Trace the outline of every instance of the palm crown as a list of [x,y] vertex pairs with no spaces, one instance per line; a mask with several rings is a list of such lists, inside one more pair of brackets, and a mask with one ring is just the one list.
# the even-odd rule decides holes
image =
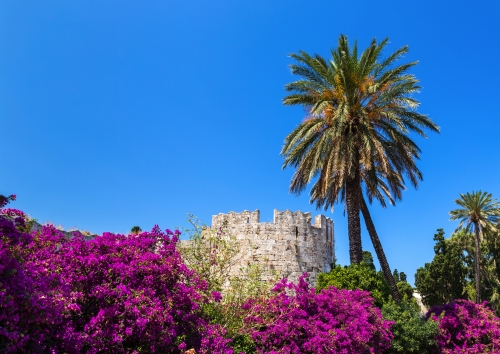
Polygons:
[[481,191],[463,194],[460,194],[460,199],[455,200],[456,204],[463,208],[450,211],[451,220],[461,220],[457,229],[465,227],[466,231],[469,232],[472,225],[478,225],[480,229],[485,230],[496,231],[496,225],[500,220],[500,203],[492,198],[492,194]]
[[438,127],[426,116],[415,111],[419,103],[410,96],[420,88],[415,77],[407,72],[416,62],[401,65],[394,68],[389,68],[395,61],[408,51],[407,47],[401,48],[380,63],[380,53],[387,43],[387,38],[378,45],[375,38],[368,49],[363,52],[359,58],[356,43],[351,50],[345,36],[340,36],[338,49],[331,52],[333,58],[328,62],[318,55],[312,57],[304,52],[290,55],[300,63],[291,66],[292,73],[305,78],[286,85],[286,90],[293,93],[284,98],[284,105],[302,105],[307,107],[309,115],[304,122],[288,135],[283,146],[282,154],[285,158],[283,167],[290,165],[297,167],[291,186],[292,192],[301,192],[314,176],[319,177],[315,185],[318,195],[322,195],[329,186],[339,192],[343,190],[345,178],[354,177],[361,161],[366,174],[373,174],[376,168],[385,174],[390,174],[392,170],[406,173],[412,183],[416,184],[421,175],[413,161],[418,158],[420,150],[408,136],[409,130],[425,137],[423,127],[438,131]]

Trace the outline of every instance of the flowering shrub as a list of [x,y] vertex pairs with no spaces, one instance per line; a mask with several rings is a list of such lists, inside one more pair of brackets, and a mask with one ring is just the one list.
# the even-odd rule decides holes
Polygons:
[[5,196],[0,194],[0,208],[2,208],[6,205],[11,201],[17,200],[16,199],[16,195],[13,194],[9,196]]
[[190,349],[195,349],[197,353],[233,353],[223,328],[203,317],[199,308],[200,304],[220,300],[220,294],[207,295],[207,284],[185,265],[176,249],[179,233],[168,230],[164,233],[158,227],[138,235],[118,235],[106,233],[92,241],[85,241],[78,232],[69,240],[53,226],[44,226],[41,231],[29,234],[21,232],[12,218],[22,221],[20,213],[11,209],[0,212],[0,352],[45,352],[88,353],[106,352],[115,353],[154,352],[182,353]]
[[37,272],[37,268],[30,264],[23,264],[22,253],[32,241],[31,236],[16,229],[14,222],[0,215],[0,351],[8,353],[13,352],[23,352],[34,353],[43,352],[51,348],[57,347],[57,339],[63,329],[64,322],[62,302],[58,301],[50,294],[49,279]]
[[284,279],[272,290],[277,294],[269,299],[255,299],[246,303],[243,308],[250,312],[245,320],[246,330],[253,338],[258,353],[270,353],[297,354],[306,353],[323,354],[348,353],[352,354],[371,353],[381,353],[389,347],[392,336],[390,329],[391,322],[383,320],[380,310],[373,305],[373,300],[366,291],[356,290],[340,290],[333,287],[326,288],[316,295],[315,290],[310,288],[305,280],[306,274],[299,278],[298,284],[289,283]]
[[7,208],[0,210],[0,215],[1,215],[7,218],[11,218],[14,219],[19,217],[22,218],[26,218],[26,214],[22,211],[17,209]]
[[458,353],[476,354],[483,353],[500,353],[500,321],[486,305],[486,301],[482,304],[475,304],[467,300],[457,300],[445,305],[432,307],[429,311],[426,317],[436,321],[439,325],[439,333],[436,339],[440,352],[445,354]]

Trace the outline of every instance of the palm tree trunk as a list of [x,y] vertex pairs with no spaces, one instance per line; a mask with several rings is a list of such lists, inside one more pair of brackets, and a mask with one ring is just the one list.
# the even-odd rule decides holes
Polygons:
[[393,299],[397,302],[401,302],[401,296],[399,292],[394,278],[382,247],[380,240],[378,236],[373,222],[366,203],[362,194],[360,200],[361,209],[365,223],[367,229],[369,234],[378,259],[383,273],[386,279],[390,286]]
[[478,305],[481,301],[480,290],[480,233],[478,221],[474,223],[475,229],[475,246],[476,250],[475,255],[475,261],[476,289],[476,302]]
[[360,223],[360,217],[359,213],[360,209],[360,201],[361,191],[360,182],[361,182],[359,169],[359,165],[355,170],[355,176],[346,181],[346,199],[348,219],[348,231],[349,241],[350,263],[353,264],[359,264],[362,260],[361,228]]

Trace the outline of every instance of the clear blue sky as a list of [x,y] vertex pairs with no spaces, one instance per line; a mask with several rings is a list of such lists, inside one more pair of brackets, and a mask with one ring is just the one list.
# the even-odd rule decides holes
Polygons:
[[[284,137],[303,119],[303,109],[282,106],[283,85],[295,79],[289,72],[289,54],[301,50],[327,56],[342,32],[364,49],[373,37],[391,39],[386,54],[408,44],[411,52],[400,62],[420,60],[413,72],[421,81],[420,112],[427,114],[441,127],[443,133],[416,140],[423,151],[419,166],[425,175],[418,191],[408,189],[400,205],[383,209],[374,204],[371,209],[391,267],[407,273],[411,282],[416,269],[433,258],[433,235],[437,228],[444,228],[448,237],[458,224],[447,220],[458,194],[482,188],[500,199],[498,152],[500,79],[499,2],[313,1],[44,1],[0,1],[0,193],[19,195],[12,206],[23,210],[39,220],[100,233],[104,231],[125,232],[137,224],[145,230],[158,223],[162,228],[187,225],[185,215],[189,211],[209,223],[214,213],[260,209],[262,221],[271,221],[273,208],[318,212],[309,204],[307,192],[298,198],[287,192],[293,169],[282,171],[279,153]],[[335,220],[336,256],[340,264],[348,264],[347,221],[341,205],[325,214]],[[368,235],[363,231],[363,248],[372,250]]]

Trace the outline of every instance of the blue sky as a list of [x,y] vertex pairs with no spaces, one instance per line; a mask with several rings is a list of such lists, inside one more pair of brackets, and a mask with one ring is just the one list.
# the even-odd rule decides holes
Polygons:
[[[500,92],[498,21],[500,2],[451,2],[361,1],[105,1],[1,1],[0,11],[0,193],[19,195],[13,205],[43,222],[50,221],[66,228],[77,227],[99,233],[105,231],[124,232],[138,224],[145,230],[158,223],[163,229],[186,225],[186,212],[191,212],[209,224],[214,213],[261,209],[261,221],[271,221],[273,208],[318,212],[309,204],[307,192],[298,197],[287,193],[293,169],[282,170],[279,152],[285,137],[304,117],[302,108],[282,106],[285,84],[296,79],[290,74],[288,54],[302,50],[327,56],[342,32],[364,49],[373,37],[390,39],[386,55],[406,44],[411,51],[401,62],[420,60],[413,72],[421,81],[422,91],[417,97],[422,103],[419,111],[429,115],[441,128],[441,134],[430,134],[428,139],[415,138],[423,152],[419,164],[425,178],[417,191],[410,188],[397,206],[384,209],[375,204],[370,209],[391,266],[407,273],[411,282],[417,268],[432,260],[435,229],[444,228],[448,237],[458,224],[447,220],[460,193],[482,189],[500,198],[497,138],[500,126],[496,105]],[[336,256],[340,264],[348,264],[347,221],[341,205],[324,213],[335,221]],[[363,230],[363,249],[372,250],[367,233]]]

